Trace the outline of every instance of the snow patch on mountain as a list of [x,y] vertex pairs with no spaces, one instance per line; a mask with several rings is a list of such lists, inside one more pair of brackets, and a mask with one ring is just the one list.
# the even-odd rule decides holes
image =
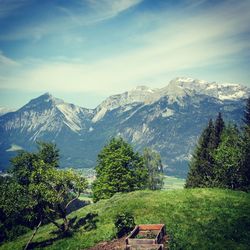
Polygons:
[[167,108],[161,113],[162,117],[168,117],[173,116],[174,112],[172,109],[169,109]]
[[[167,97],[170,104],[176,102],[180,105],[183,106],[185,102],[184,99],[186,96],[205,95],[210,96],[222,101],[227,100],[235,100],[248,97],[250,93],[249,89],[239,84],[227,83],[223,83],[209,82],[202,80],[195,79],[188,77],[179,77],[174,79],[165,87],[157,89],[152,89],[146,86],[138,86],[130,91],[125,92],[121,94],[115,95],[109,97],[105,100],[96,108],[94,117],[91,121],[95,123],[101,120],[105,116],[107,112],[113,110],[117,108],[122,108],[121,111],[127,111],[132,108],[134,108],[133,106],[129,106],[129,104],[142,104],[146,105],[151,104],[157,101],[163,97]],[[171,115],[170,113],[166,113],[162,115]]]
[[177,89],[181,89],[192,92],[198,94],[206,95],[217,98],[220,100],[235,100],[248,97],[250,93],[248,88],[236,83],[225,83],[207,82],[203,80],[194,79],[190,78],[180,77],[171,81],[168,87],[176,88]]

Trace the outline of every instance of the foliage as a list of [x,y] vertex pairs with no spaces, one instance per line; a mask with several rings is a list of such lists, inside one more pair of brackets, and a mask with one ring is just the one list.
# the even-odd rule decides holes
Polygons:
[[246,106],[244,112],[244,116],[243,121],[245,125],[245,128],[248,130],[250,126],[250,98],[249,96],[246,102]]
[[240,136],[239,131],[236,126],[229,125],[224,129],[222,137],[222,141],[219,146],[214,152],[215,166],[215,171],[214,186],[226,188],[237,189],[241,189],[245,182],[245,174],[242,168],[242,151],[241,140]]
[[38,147],[38,157],[43,160],[45,164],[48,164],[53,167],[59,167],[59,163],[58,165],[59,159],[59,150],[56,146],[56,145],[52,143],[48,143],[39,141],[38,143],[37,141]]
[[244,117],[243,122],[244,120],[244,126],[242,140],[243,143],[242,144],[243,157],[242,162],[243,167],[246,177],[245,189],[249,189],[250,191],[250,96],[247,100],[246,107],[244,113]]
[[220,111],[215,121],[214,130],[214,148],[217,148],[219,145],[221,141],[221,137],[224,127],[225,129],[225,124],[221,114]]
[[198,144],[192,157],[190,164],[190,169],[187,178],[186,183],[186,187],[205,187],[210,186],[214,177],[214,170],[213,168],[214,164],[214,160],[212,156],[213,151],[215,148],[216,143],[215,142],[215,132],[214,125],[212,120],[210,120],[208,125],[204,130],[201,135],[199,139]]
[[131,231],[135,226],[134,217],[129,213],[122,213],[124,214],[119,214],[115,217],[114,224],[117,231],[116,235],[117,235],[118,238],[120,238],[122,237]]
[[146,188],[147,184],[148,177],[148,173],[146,167],[144,166],[142,157],[137,153],[133,151],[132,147],[121,138],[113,138],[101,151],[98,156],[96,169],[96,179],[94,182],[92,187],[93,191],[93,198],[94,202],[103,199],[109,198],[113,195],[118,192],[128,192],[132,191]]
[[158,190],[163,188],[164,182],[163,168],[161,160],[160,154],[156,152],[151,149],[147,148],[145,148],[143,153],[143,157],[144,163],[148,171],[148,188],[151,190]]
[[213,128],[212,121],[210,121],[208,127],[203,131],[190,164],[190,168],[186,182],[186,187],[220,187],[233,189],[246,190],[250,190],[250,98],[248,98],[244,115],[244,126],[241,131],[234,125],[225,125],[220,112],[216,120]]
[[[58,163],[59,155],[55,145],[44,143],[39,143],[39,150],[37,153],[21,152],[11,161],[13,166],[9,177],[4,180],[1,185],[3,192],[0,201],[0,210],[4,213],[5,217],[9,216],[15,220],[11,230],[14,230],[18,224],[27,226],[34,229],[34,232],[30,240],[31,241],[41,224],[52,222],[60,229],[61,233],[66,234],[70,232],[70,224],[67,215],[67,209],[71,203],[77,199],[83,190],[87,189],[87,183],[85,179],[71,170],[58,170]],[[61,225],[56,222],[57,218],[62,218],[63,222]],[[22,219],[25,223],[19,223]]]
[[[80,209],[69,215],[70,219],[76,217],[81,218],[90,213],[98,213],[98,221],[94,230],[86,232],[82,226],[72,237],[54,240],[52,232],[57,228],[53,224],[49,224],[41,227],[34,238],[34,242],[39,246],[44,243],[44,249],[48,250],[65,249],[75,250],[80,249],[88,249],[99,242],[108,241],[116,237],[116,233],[114,221],[117,215],[128,213],[132,214],[136,224],[164,223],[168,234],[171,238],[170,245],[170,249],[249,249],[250,241],[250,194],[245,192],[219,189],[214,189],[198,188],[196,189],[188,189],[165,191],[139,191],[128,193],[121,193],[114,195],[111,199],[103,200]],[[0,246],[0,250],[17,250],[21,249],[32,233],[28,233],[14,241],[6,243]]]

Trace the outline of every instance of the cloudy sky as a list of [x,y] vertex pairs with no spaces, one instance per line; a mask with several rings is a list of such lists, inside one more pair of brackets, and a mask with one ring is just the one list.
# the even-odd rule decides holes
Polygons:
[[186,76],[210,81],[227,82],[237,82],[250,87],[250,0],[111,0],[0,0],[0,105],[15,108],[19,107],[31,99],[45,92],[50,92],[55,96],[85,107],[94,107],[109,95],[122,92],[138,85],[146,85],[153,88],[166,86],[170,80],[178,76]]

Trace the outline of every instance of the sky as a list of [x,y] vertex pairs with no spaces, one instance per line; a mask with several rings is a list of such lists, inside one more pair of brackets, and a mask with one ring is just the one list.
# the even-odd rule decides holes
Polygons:
[[19,108],[30,100],[46,92],[64,100],[88,108],[93,108],[110,95],[120,93],[134,88],[139,85],[145,85],[154,88],[165,87],[171,79],[184,76],[210,81],[225,82],[236,82],[250,87],[250,0],[73,0],[0,0],[0,106],[12,108]]

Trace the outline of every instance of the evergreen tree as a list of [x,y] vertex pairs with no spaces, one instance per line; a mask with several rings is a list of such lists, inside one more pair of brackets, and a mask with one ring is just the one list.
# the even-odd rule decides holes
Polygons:
[[163,170],[163,168],[160,155],[156,152],[151,149],[147,148],[145,148],[143,153],[143,157],[144,163],[148,171],[148,188],[151,190],[157,190],[162,188],[164,183]]
[[244,112],[244,116],[243,120],[244,124],[243,133],[243,141],[242,145],[243,157],[243,166],[245,173],[246,177],[245,189],[250,189],[250,96],[247,100],[246,107]]
[[186,181],[186,187],[202,187],[211,186],[212,180],[214,178],[213,167],[214,165],[212,153],[215,147],[214,138],[214,127],[213,122],[214,121],[210,120],[208,125],[202,133],[198,141],[198,144],[192,157],[189,167],[190,167]]
[[225,126],[225,124],[222,117],[221,113],[219,112],[217,117],[215,121],[214,132],[214,146],[216,149],[219,145],[221,141],[221,137],[223,130]]
[[242,166],[242,156],[241,139],[239,131],[236,126],[230,125],[224,129],[221,142],[219,146],[214,153],[215,167],[215,171],[214,186],[233,189],[242,189],[246,180],[246,176],[244,170]]
[[250,129],[250,97],[249,97],[246,102],[246,106],[245,108],[243,121],[245,125],[245,129],[248,130]]
[[121,138],[113,138],[101,151],[98,156],[97,165],[95,169],[96,171],[96,179],[94,182],[92,187],[93,191],[93,198],[95,202],[101,199],[109,198],[118,192],[128,192],[136,190],[147,188],[148,173],[141,156],[133,151],[132,147]]

